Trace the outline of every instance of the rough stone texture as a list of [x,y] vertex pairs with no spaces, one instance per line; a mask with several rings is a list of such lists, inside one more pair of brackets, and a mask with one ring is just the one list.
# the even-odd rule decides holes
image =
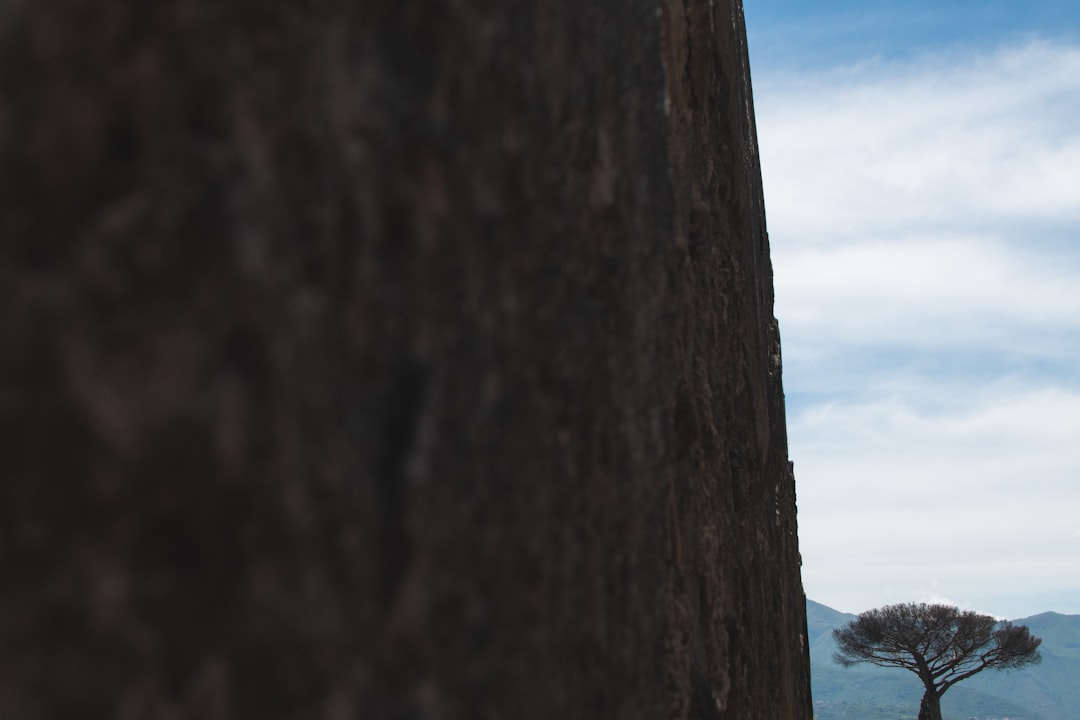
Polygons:
[[0,0],[0,718],[537,718],[809,718],[811,714],[793,484],[787,457],[779,355],[741,5],[738,0],[233,0]]

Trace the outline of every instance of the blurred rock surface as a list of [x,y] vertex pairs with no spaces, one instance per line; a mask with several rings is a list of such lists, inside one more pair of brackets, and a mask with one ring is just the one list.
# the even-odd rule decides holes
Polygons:
[[741,5],[737,0],[460,0],[9,0],[0,4],[0,710],[3,718],[427,718],[810,718],[809,668],[771,278]]

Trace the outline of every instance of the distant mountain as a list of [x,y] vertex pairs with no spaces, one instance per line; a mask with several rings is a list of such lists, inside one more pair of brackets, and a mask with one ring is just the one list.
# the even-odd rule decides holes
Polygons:
[[[988,670],[956,685],[942,697],[943,720],[1080,720],[1080,616],[1048,612],[1012,622],[1029,627],[1043,642],[1040,648],[1043,659],[1041,664],[1007,672]],[[883,668],[862,664],[845,669],[832,660],[836,647],[831,631],[855,619],[855,615],[840,612],[821,604],[807,600],[808,641],[810,649],[815,720],[916,720],[923,686],[912,673],[896,668]]]

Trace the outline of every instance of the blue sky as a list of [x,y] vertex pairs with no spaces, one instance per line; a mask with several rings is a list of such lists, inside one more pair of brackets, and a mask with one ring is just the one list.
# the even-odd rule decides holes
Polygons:
[[973,49],[986,48],[1020,40],[1030,35],[1059,40],[1076,39],[1080,30],[1080,5],[1073,0],[983,0],[976,2],[940,0],[744,0],[751,50],[757,63],[795,64],[820,68],[874,57],[903,58],[926,49],[938,49],[948,46],[966,46]]
[[745,0],[760,149],[784,359],[790,450],[796,468],[804,581],[809,597],[850,613],[901,601],[942,601],[1015,619],[1048,610],[1080,615],[1080,3],[1070,0],[1015,2],[909,2]]

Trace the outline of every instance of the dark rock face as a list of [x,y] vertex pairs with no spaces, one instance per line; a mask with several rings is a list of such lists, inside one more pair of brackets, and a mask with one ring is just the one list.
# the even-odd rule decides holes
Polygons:
[[809,678],[792,475],[787,459],[779,354],[741,7],[735,1],[256,0],[11,0],[0,3],[0,555],[0,716],[14,718],[810,718]]

